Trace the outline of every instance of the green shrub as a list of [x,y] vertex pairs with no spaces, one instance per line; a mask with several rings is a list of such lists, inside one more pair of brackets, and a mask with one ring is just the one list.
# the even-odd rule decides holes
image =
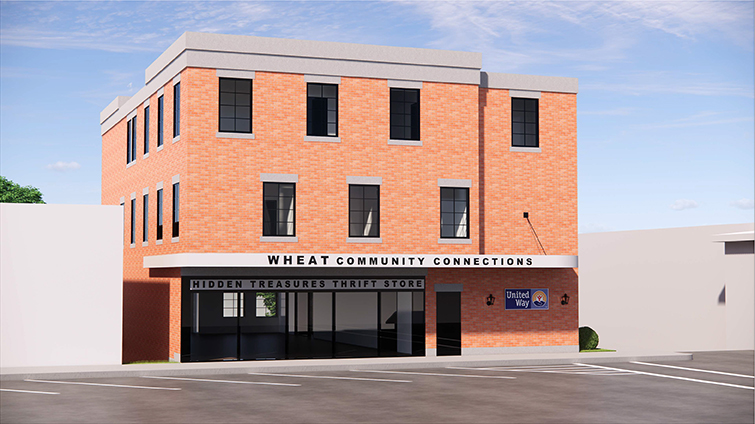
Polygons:
[[586,326],[579,328],[579,342],[580,350],[587,350],[596,349],[598,345],[599,341],[598,334],[591,328]]

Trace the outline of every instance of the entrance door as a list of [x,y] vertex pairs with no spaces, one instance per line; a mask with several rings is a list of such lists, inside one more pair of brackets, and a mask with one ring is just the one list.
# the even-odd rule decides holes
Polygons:
[[452,355],[461,355],[461,331],[460,292],[436,292],[437,304],[437,329],[436,333],[437,343],[437,356]]

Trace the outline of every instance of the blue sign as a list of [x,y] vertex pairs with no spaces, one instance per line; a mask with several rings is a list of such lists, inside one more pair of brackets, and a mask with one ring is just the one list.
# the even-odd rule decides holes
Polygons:
[[549,294],[548,289],[505,289],[505,310],[549,310]]

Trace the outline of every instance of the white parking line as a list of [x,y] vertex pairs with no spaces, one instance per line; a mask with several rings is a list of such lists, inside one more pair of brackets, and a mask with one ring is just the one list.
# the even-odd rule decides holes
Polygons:
[[639,371],[608,367],[590,364],[584,364],[585,366],[604,369],[609,370],[629,372],[637,374],[653,376],[665,378],[675,379],[694,382],[717,385],[739,388],[751,390],[755,390],[754,387],[738,385],[726,383],[704,380],[695,379],[668,375],[651,373]]
[[62,384],[82,385],[99,386],[109,387],[130,388],[146,389],[159,390],[182,390],[179,388],[170,388],[150,386],[143,386],[121,385],[114,384],[92,383],[80,382],[60,381],[38,380],[26,379],[23,381],[32,382]]
[[396,371],[376,370],[352,370],[350,371],[357,372],[388,373],[416,375],[435,376],[463,377],[480,378],[486,378],[509,379],[516,379],[516,377],[500,376],[475,375],[455,374],[428,373],[418,372]]
[[675,366],[649,363],[636,361],[630,361],[631,363],[643,365],[662,367],[676,369],[693,371],[706,373],[710,373],[724,375],[746,378],[755,378],[755,376],[731,373],[716,371],[700,369],[691,368]]
[[263,385],[286,386],[292,386],[299,387],[302,385],[300,384],[280,383],[264,382],[237,381],[229,380],[219,380],[207,379],[187,378],[173,377],[153,376],[141,376],[144,378],[164,379],[173,380],[195,381],[202,382],[230,383],[235,384],[242,384]]
[[633,375],[635,374],[625,372],[621,373],[600,371],[585,367],[579,366],[580,367],[558,368],[545,367],[539,368],[513,368],[499,367],[481,368],[459,367],[452,367],[445,367],[449,369],[474,370],[508,372],[526,372],[549,373],[563,374],[582,375]]
[[13,392],[26,393],[39,394],[43,394],[58,395],[61,393],[55,392],[34,391],[25,390],[9,389],[0,389],[0,391]]
[[351,377],[329,376],[320,376],[304,375],[282,374],[262,373],[258,373],[250,372],[247,374],[254,375],[275,376],[284,377],[305,378],[328,379],[350,380],[363,381],[393,382],[396,383],[410,383],[413,381],[407,380],[402,380],[380,379],[363,378]]

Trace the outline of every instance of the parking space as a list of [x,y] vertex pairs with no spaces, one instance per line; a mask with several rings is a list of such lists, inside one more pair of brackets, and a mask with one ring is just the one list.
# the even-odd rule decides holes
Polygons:
[[751,351],[737,359],[727,352],[701,356],[701,362],[578,364],[547,366],[454,367],[434,369],[380,370],[355,369],[343,371],[284,373],[249,373],[228,375],[156,376],[86,379],[3,381],[0,385],[0,422],[364,422],[747,422],[753,421],[753,359]]

